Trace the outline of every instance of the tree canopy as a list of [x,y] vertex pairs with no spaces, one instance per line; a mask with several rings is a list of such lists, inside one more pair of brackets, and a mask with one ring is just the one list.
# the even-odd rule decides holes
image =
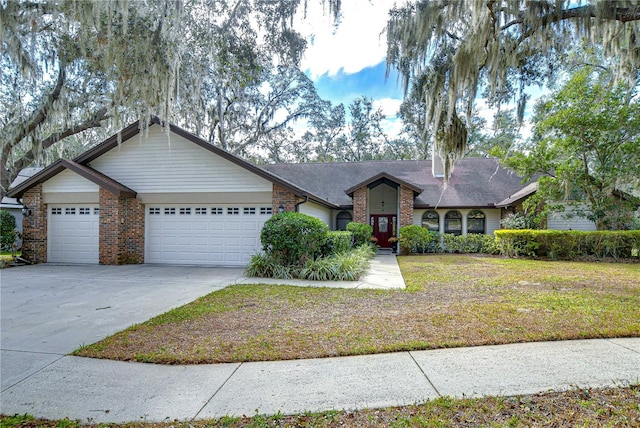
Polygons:
[[524,153],[513,153],[505,162],[527,179],[541,173],[537,190],[548,200],[564,202],[572,206],[572,211],[595,222],[599,229],[615,229],[633,227],[632,213],[637,207],[637,199],[625,192],[640,185],[640,104],[636,92],[623,85],[618,85],[602,80],[591,66],[578,70],[562,88],[536,106],[536,123],[531,147]]
[[576,2],[569,0],[477,0],[471,1],[422,0],[392,9],[387,30],[388,51],[387,58],[389,66],[397,68],[403,77],[406,87],[414,83],[425,102],[426,128],[434,137],[436,153],[443,158],[446,170],[450,171],[454,161],[467,151],[467,137],[474,101],[480,91],[484,91],[491,103],[499,105],[507,101],[516,101],[517,116],[521,121],[527,99],[526,88],[531,85],[544,83],[557,70],[557,56],[562,56],[583,36],[602,45],[604,55],[616,58],[617,68],[616,75],[628,83],[637,79],[640,60],[640,4],[636,1],[609,0]]
[[[142,127],[151,114],[171,122],[182,123],[206,116],[205,112],[213,110],[210,99],[203,99],[202,94],[216,95],[214,105],[224,108],[225,95],[234,96],[228,86],[248,87],[266,76],[264,69],[297,64],[306,43],[291,27],[292,19],[297,10],[306,5],[306,0],[215,0],[193,1],[170,0],[94,1],[55,0],[43,1],[0,1],[0,41],[2,45],[0,99],[5,108],[0,111],[0,132],[2,144],[1,186],[3,195],[19,170],[41,157],[49,147],[83,131],[109,124],[117,130],[125,123],[142,118]],[[339,0],[326,0],[331,10],[336,10]],[[198,130],[206,128],[201,119]]]

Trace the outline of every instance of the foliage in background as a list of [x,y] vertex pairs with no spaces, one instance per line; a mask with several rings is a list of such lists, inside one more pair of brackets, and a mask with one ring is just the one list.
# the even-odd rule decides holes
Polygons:
[[17,236],[16,225],[16,219],[9,211],[5,210],[0,210],[0,249],[3,251],[13,251]]
[[347,231],[351,232],[353,236],[353,246],[360,246],[369,242],[373,234],[373,227],[365,223],[353,222],[347,223]]
[[599,259],[610,257],[617,259],[622,258],[640,257],[640,231],[597,231],[593,232],[585,231],[533,230],[495,230],[497,247],[502,255],[510,257],[547,257],[552,259],[571,260],[581,257],[595,257]]
[[625,194],[624,190],[636,188],[640,185],[640,103],[634,89],[605,82],[601,73],[595,73],[593,68],[587,67],[575,73],[568,83],[550,97],[537,105],[535,133],[532,144],[527,152],[514,153],[503,161],[528,181],[537,174],[543,175],[538,181],[537,195],[549,201],[561,202],[566,208],[566,216],[574,215],[584,217],[594,222],[599,230],[630,229],[633,225],[633,213],[637,208],[640,199]]

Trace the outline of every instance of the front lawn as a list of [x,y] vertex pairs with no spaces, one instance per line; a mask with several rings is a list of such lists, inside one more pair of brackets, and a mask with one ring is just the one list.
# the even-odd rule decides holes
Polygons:
[[351,290],[264,285],[245,285],[228,287],[74,352],[80,356],[160,363],[182,364],[292,359],[375,353],[396,351],[548,340],[640,336],[640,264],[532,261],[465,255],[430,255],[398,258],[408,291]]

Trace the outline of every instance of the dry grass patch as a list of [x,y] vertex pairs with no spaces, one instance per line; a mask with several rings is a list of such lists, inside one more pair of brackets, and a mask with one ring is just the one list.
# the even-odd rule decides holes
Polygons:
[[[112,424],[108,426],[117,426],[146,428],[255,427],[317,427],[321,428],[340,427],[350,428],[375,427],[562,427],[588,426],[593,427],[636,427],[640,425],[640,390],[637,385],[625,388],[603,389],[580,389],[563,392],[510,397],[489,397],[473,399],[455,399],[444,397],[421,404],[401,407],[352,411],[335,411],[285,416],[280,414],[273,416],[224,417],[219,419],[183,422]],[[60,427],[91,427],[96,425],[83,424],[78,421],[63,420],[59,421],[37,420],[27,415],[1,418],[2,426],[11,427],[47,428]]]
[[640,336],[640,264],[584,263],[517,260],[461,255],[435,255],[399,258],[400,265],[409,291],[352,290],[263,285],[234,286],[211,294],[77,351],[74,355],[123,360],[175,364],[229,362],[309,358],[435,348],[567,339]]

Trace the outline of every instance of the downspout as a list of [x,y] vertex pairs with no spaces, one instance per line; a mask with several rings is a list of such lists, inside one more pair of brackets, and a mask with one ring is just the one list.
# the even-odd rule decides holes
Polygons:
[[307,202],[308,200],[308,196],[306,192],[303,192],[302,197],[305,198],[301,201],[295,204],[295,212],[299,212],[299,206]]

